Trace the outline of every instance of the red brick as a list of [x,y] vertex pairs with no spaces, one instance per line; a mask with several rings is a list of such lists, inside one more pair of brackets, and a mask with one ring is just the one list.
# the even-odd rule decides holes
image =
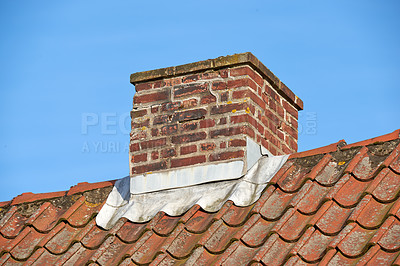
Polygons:
[[203,151],[207,151],[214,150],[216,147],[215,143],[202,143],[200,146],[200,150]]
[[206,128],[215,126],[215,121],[212,119],[204,119],[206,120],[201,120],[200,123],[200,128]]
[[200,79],[201,79],[200,74],[194,74],[196,75],[191,75],[183,77],[182,80],[183,83],[187,83],[194,82]]
[[285,123],[282,123],[282,130],[290,135],[294,138],[297,139],[298,135],[297,131],[293,128]]
[[158,92],[149,94],[141,95],[135,94],[134,97],[134,104],[147,103],[154,102],[165,101],[169,99],[169,95],[168,91],[162,91]]
[[176,133],[178,130],[178,125],[176,124],[172,124],[174,125],[167,125],[162,127],[161,130],[161,134],[164,135],[168,135],[166,136]]
[[147,161],[147,153],[142,153],[144,154],[134,155],[132,157],[131,162],[136,163],[140,162],[144,162]]
[[198,123],[196,122],[185,122],[187,123],[181,124],[181,130],[184,131],[188,131],[197,129],[198,125]]
[[201,104],[207,104],[211,103],[216,102],[216,97],[213,95],[207,95],[203,97],[202,97],[200,101]]
[[208,91],[208,84],[189,84],[191,85],[186,85],[180,86],[174,89],[174,95],[176,98],[183,97],[189,95],[202,93]]
[[206,134],[205,132],[199,132],[195,133],[192,133],[183,135],[175,136],[172,137],[172,143],[176,144],[180,144],[185,143],[192,142],[205,139],[207,135]]
[[184,100],[182,104],[182,107],[185,108],[189,108],[197,106],[197,101],[198,103],[197,99],[187,99],[189,100]]
[[212,90],[223,90],[227,89],[227,85],[226,82],[213,82],[212,85]]
[[195,110],[191,110],[180,112],[175,113],[172,118],[172,122],[180,122],[194,120],[204,118],[204,117],[207,113],[207,110],[203,109],[193,109]]
[[260,108],[261,106],[261,109],[265,109],[266,108],[266,104],[259,96],[254,93],[250,91],[249,90],[248,95],[249,95],[251,100],[255,102]]
[[167,148],[169,149],[165,149],[161,151],[161,157],[163,158],[167,158],[172,157],[176,155],[176,150],[173,148]]
[[282,98],[275,92],[276,91],[272,89],[268,86],[265,86],[265,90],[264,94],[270,97],[275,100],[275,101],[279,103],[280,102],[280,98]]
[[180,152],[181,155],[184,155],[192,153],[197,152],[197,146],[195,145],[189,145],[191,146],[187,146],[181,147]]
[[227,69],[221,69],[223,70],[219,70],[219,76],[223,78],[227,78],[228,76],[228,74],[229,70]]
[[158,115],[160,116],[156,116],[153,121],[153,125],[164,124],[168,122],[169,120],[169,116],[167,115]]
[[226,142],[224,141],[220,143],[220,147],[221,149],[226,148]]
[[159,152],[157,151],[153,151],[151,154],[151,159],[154,160],[158,159],[159,157]]
[[224,102],[228,101],[229,95],[229,93],[227,92],[222,93],[220,95],[222,103],[223,102]]
[[152,106],[151,109],[151,113],[157,113],[159,111],[159,107],[157,106]]
[[147,135],[145,131],[139,131],[141,132],[136,132],[132,137],[131,139],[134,140],[144,139],[148,136]]
[[132,119],[136,119],[135,118],[141,117],[147,114],[147,109],[144,109],[140,110],[135,110],[131,111],[130,115]]
[[248,94],[249,91],[246,89],[247,90],[243,90],[233,91],[232,96],[233,99],[240,99],[244,98],[249,97]]
[[147,82],[145,83],[139,83],[135,85],[135,89],[137,92],[145,90],[148,90],[153,88],[153,82]]
[[224,117],[220,119],[219,124],[219,125],[223,125],[227,123],[227,119],[228,118]]
[[174,111],[179,109],[180,107],[181,109],[182,103],[180,102],[170,102],[162,104],[161,109],[162,112]]
[[217,154],[212,154],[209,156],[209,160],[212,161],[218,161],[231,159],[236,158],[242,158],[244,155],[244,151],[242,150],[238,150],[240,151],[234,151],[224,152]]
[[253,70],[249,67],[248,66],[244,66],[244,67],[235,68],[230,70],[230,74],[232,77],[239,76],[247,75],[251,77],[260,87],[262,87],[264,83],[264,79],[260,76]]
[[206,162],[206,158],[205,155],[199,155],[201,156],[187,157],[189,158],[172,159],[171,162],[171,167],[180,167],[184,166],[193,165]]
[[280,124],[279,123],[281,120],[271,111],[267,109],[265,111],[265,116],[274,123],[276,124]]
[[219,136],[228,136],[237,135],[243,133],[243,127],[233,127],[229,128],[225,128],[211,131],[210,133],[210,137],[213,138],[215,138]]
[[145,165],[137,166],[132,167],[132,174],[139,174],[149,172],[166,169],[167,167],[165,160],[160,162],[154,163]]
[[158,134],[159,130],[155,128],[152,128],[151,130],[151,134],[154,138],[154,136],[158,136]]
[[247,104],[245,103],[234,103],[232,104],[221,105],[217,106],[213,106],[210,113],[211,113],[211,115],[217,114],[221,114],[231,112],[234,110],[236,110],[236,111],[245,109],[247,106]]
[[130,152],[135,152],[140,150],[139,143],[131,143],[130,146]]
[[167,86],[173,86],[178,85],[182,83],[182,79],[179,77],[177,78],[164,79],[161,85],[162,87]]
[[290,104],[286,101],[282,101],[283,103],[283,105],[284,109],[294,117],[297,119],[298,119],[298,113],[297,109],[296,109]]
[[230,140],[229,143],[229,147],[241,147],[246,146],[247,142],[246,144],[246,140],[238,139],[233,139],[235,140]]
[[135,122],[133,119],[131,123],[132,128],[141,128],[145,126],[146,127],[148,127],[150,123],[150,120],[148,119],[145,120],[140,122]]
[[166,138],[162,138],[158,139],[145,141],[140,142],[140,145],[141,149],[149,149],[165,145],[166,143]]

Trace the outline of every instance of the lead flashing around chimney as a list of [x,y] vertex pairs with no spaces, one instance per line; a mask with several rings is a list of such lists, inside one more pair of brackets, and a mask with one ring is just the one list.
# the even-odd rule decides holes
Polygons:
[[298,97],[281,81],[260,61],[250,52],[237,54],[219,57],[214,59],[210,59],[193,63],[170,67],[153,70],[134,73],[130,75],[130,82],[134,85],[144,82],[177,76],[204,71],[236,66],[243,65],[251,65],[263,78],[267,79],[280,95],[293,105],[299,110],[303,110],[303,101]]
[[226,180],[237,179],[247,172],[258,160],[263,154],[259,145],[250,138],[246,137],[247,141],[246,158],[246,162],[241,160],[222,163],[194,166],[161,172],[138,175],[131,178],[130,185],[130,194],[139,194],[163,190],[175,188],[186,187],[204,183]]
[[132,180],[129,176],[117,181],[105,204],[96,217],[96,224],[105,229],[110,229],[120,218],[124,217],[133,222],[145,222],[151,220],[158,212],[162,211],[171,216],[178,216],[190,209],[193,205],[197,204],[206,211],[211,212],[218,211],[226,201],[231,200],[236,206],[249,206],[258,200],[262,192],[272,178],[284,164],[289,155],[283,155],[281,156],[264,156],[260,157],[247,173],[238,179],[213,182],[178,188],[169,189],[158,191],[139,194],[134,194],[130,193],[130,183]]

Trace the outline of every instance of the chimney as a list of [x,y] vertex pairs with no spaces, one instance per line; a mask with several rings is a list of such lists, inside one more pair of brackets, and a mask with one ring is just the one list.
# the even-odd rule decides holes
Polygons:
[[[298,111],[303,109],[303,103],[296,95],[251,53],[242,53],[179,66],[141,72],[132,74],[130,80],[136,90],[133,101],[133,109],[131,113],[132,125],[130,144],[130,175],[132,180],[137,180],[136,187],[147,186],[149,175],[166,172],[166,174],[153,176],[153,183],[169,183],[161,188],[168,188],[183,185],[177,179],[190,179],[187,172],[179,172],[180,169],[188,169],[192,172],[202,168],[199,175],[230,175],[225,172],[215,173],[216,165],[226,164],[231,166],[226,168],[237,172],[238,168],[231,167],[233,162],[241,162],[242,168],[238,174],[242,174],[251,167],[249,160],[253,155],[255,146],[264,154],[279,155],[297,152],[298,130]],[[161,189],[157,184],[156,188],[146,188],[140,192]],[[187,181],[191,184],[202,182],[204,181]],[[172,171],[179,174],[167,174]],[[136,177],[144,179],[139,181]]]

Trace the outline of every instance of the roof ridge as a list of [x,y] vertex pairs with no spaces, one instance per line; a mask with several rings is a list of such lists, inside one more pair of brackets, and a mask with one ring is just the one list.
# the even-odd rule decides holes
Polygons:
[[81,193],[92,190],[106,187],[115,185],[116,180],[111,180],[109,181],[104,181],[91,183],[87,182],[82,182],[70,187],[70,189],[65,191],[50,192],[40,193],[25,192],[15,197],[10,201],[0,202],[0,207],[11,205],[11,206],[20,204],[24,203],[28,203],[37,201],[44,200],[66,196],[75,195],[73,194]]
[[354,147],[365,146],[376,143],[389,141],[397,139],[399,139],[400,135],[400,129],[398,129],[390,133],[376,137],[365,140],[364,140],[349,144],[340,148],[342,150],[348,149]]

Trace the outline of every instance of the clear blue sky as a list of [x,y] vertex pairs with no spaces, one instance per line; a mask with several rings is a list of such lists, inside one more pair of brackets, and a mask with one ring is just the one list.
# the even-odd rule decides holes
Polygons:
[[129,82],[130,73],[193,62],[230,54],[251,51],[304,101],[305,108],[300,117],[299,150],[306,150],[326,145],[344,138],[349,143],[389,133],[400,127],[400,84],[400,1],[171,1],[97,1],[0,1],[0,27],[1,31],[0,112],[0,201],[6,201],[24,192],[49,192],[65,190],[79,182],[95,182],[120,178],[129,174],[128,160],[129,120],[126,116],[132,108],[133,87]]

